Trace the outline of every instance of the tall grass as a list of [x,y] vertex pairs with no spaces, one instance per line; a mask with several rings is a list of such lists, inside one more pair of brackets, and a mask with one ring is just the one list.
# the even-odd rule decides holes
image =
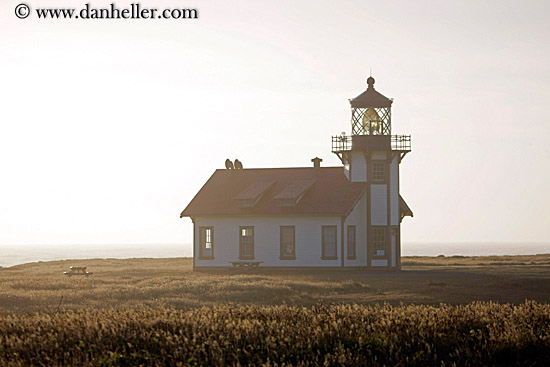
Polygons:
[[155,308],[98,310],[89,308],[58,313],[0,316],[0,366],[260,366],[523,366],[550,366],[550,305],[530,302],[517,305],[477,302],[460,306],[442,305],[438,306],[338,305],[305,307],[285,306],[219,306],[182,310],[160,307]]
[[[0,270],[0,314],[48,312],[86,308],[135,307],[171,307],[181,309],[229,304],[277,306],[283,304],[298,306],[312,306],[322,303],[345,303],[370,304],[387,302],[394,305],[414,303],[437,305],[441,303],[466,304],[475,301],[497,301],[501,303],[521,303],[527,299],[543,303],[550,303],[550,255],[511,258],[468,258],[462,259],[440,258],[404,258],[404,262],[414,261],[416,265],[404,265],[402,273],[386,273],[330,270],[284,271],[262,268],[249,272],[242,272],[232,269],[214,272],[193,272],[191,259],[109,259],[73,260],[27,264]],[[94,274],[89,277],[68,277],[63,274],[70,266],[87,266]],[[498,260],[503,262],[533,264],[497,266],[479,264]],[[449,265],[460,261],[460,266]]]

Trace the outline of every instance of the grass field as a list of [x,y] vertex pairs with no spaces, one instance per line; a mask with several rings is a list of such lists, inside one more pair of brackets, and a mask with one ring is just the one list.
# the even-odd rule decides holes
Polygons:
[[384,306],[340,305],[305,307],[279,306],[219,306],[180,310],[160,307],[156,308],[95,310],[88,308],[73,312],[0,317],[0,366],[18,366],[251,366],[417,366],[421,367],[464,366],[550,366],[550,306],[530,301],[517,306],[479,303],[462,306]]
[[[550,366],[550,255],[504,257],[415,257],[403,258],[403,272],[320,271],[279,271],[265,268],[243,273],[232,269],[214,272],[192,272],[191,259],[77,260],[27,264],[0,270],[0,366],[382,366]],[[95,274],[88,277],[62,275],[71,266],[85,266]]]
[[[0,314],[17,313],[52,312],[90,307],[98,308],[148,306],[168,306],[182,309],[231,303],[237,304],[309,306],[319,304],[345,303],[372,304],[386,302],[392,304],[464,304],[474,301],[490,301],[516,304],[529,300],[545,303],[550,302],[550,255],[530,256],[468,257],[403,257],[403,271],[398,273],[327,270],[297,271],[277,271],[266,268],[244,273],[232,269],[213,273],[193,272],[191,259],[106,259],[63,261],[26,264],[0,270]],[[62,275],[70,266],[85,266],[94,274],[89,277],[69,277]]]

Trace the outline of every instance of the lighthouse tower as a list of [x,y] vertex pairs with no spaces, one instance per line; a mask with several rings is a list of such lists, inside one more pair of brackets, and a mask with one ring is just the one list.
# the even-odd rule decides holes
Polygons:
[[365,266],[369,269],[388,269],[399,270],[401,266],[401,237],[400,224],[405,216],[413,216],[412,212],[400,195],[399,184],[399,166],[403,159],[411,150],[411,135],[392,135],[391,109],[393,101],[374,89],[375,80],[372,76],[367,79],[367,90],[350,100],[351,110],[351,136],[343,135],[332,137],[332,152],[336,154],[343,163],[345,175],[349,181],[366,183],[366,204],[365,212],[366,243],[356,245],[366,247]]

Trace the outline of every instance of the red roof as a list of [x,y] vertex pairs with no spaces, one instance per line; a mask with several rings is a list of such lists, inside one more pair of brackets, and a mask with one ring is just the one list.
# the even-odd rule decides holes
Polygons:
[[275,183],[275,180],[269,179],[259,179],[254,181],[236,196],[235,199],[241,199],[256,200],[260,196]]
[[[247,215],[252,214],[263,215],[347,215],[353,208],[366,188],[366,183],[353,183],[348,181],[344,174],[343,167],[323,167],[315,170],[311,167],[305,168],[282,168],[233,170],[217,169],[181,214],[181,217],[188,216],[211,215]],[[276,181],[265,192],[259,201],[252,207],[242,207],[239,198],[241,193],[259,180],[265,182]],[[289,190],[298,183],[309,182],[315,182],[304,194],[300,201],[293,207],[283,207],[275,197]]]
[[294,180],[284,189],[275,196],[274,199],[297,199],[305,193],[312,185],[316,183],[316,180]]
[[393,101],[375,90],[374,85],[375,80],[370,76],[367,81],[368,86],[367,90],[362,93],[358,96],[350,100],[351,107],[357,108],[380,107],[391,107]]

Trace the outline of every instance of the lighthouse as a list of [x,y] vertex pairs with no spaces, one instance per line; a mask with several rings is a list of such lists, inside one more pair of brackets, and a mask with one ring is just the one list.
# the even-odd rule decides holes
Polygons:
[[412,212],[400,194],[400,182],[399,167],[404,158],[411,150],[411,135],[392,135],[392,110],[393,99],[387,98],[375,89],[375,80],[372,76],[367,79],[367,89],[356,97],[349,100],[351,109],[351,137],[344,134],[332,137],[332,152],[338,156],[344,166],[344,174],[350,182],[361,182],[366,184],[365,216],[366,240],[362,245],[366,247],[366,267],[370,269],[381,268],[399,270],[401,266],[401,222],[405,216],[413,216]]
[[392,135],[391,107],[393,102],[374,89],[375,79],[369,76],[367,90],[351,100],[351,135],[332,136],[332,151],[340,158],[342,165],[327,167],[321,165],[322,158],[312,158],[313,166],[301,167],[244,168],[240,161],[225,160],[225,169],[217,169],[179,216],[190,217],[193,224],[193,268],[210,269],[229,267],[322,268],[362,269],[367,270],[399,270],[401,265],[401,220],[406,216],[412,216],[412,212],[400,195],[399,180],[399,166],[404,158],[411,150],[411,138],[407,135]]

